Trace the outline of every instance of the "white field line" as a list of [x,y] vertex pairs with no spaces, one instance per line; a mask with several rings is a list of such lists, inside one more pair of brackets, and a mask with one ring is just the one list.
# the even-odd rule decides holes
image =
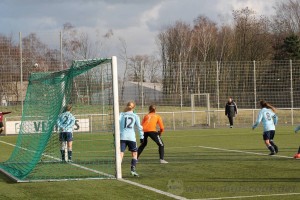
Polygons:
[[178,196],[164,191],[156,189],[156,188],[151,187],[141,184],[128,180],[124,179],[117,179],[119,180],[126,183],[139,187],[143,188],[147,190],[153,191],[153,192],[161,194],[175,199],[180,200],[186,200],[186,198],[184,197]]
[[284,193],[282,194],[277,194],[261,195],[245,196],[240,196],[226,197],[212,198],[196,199],[191,199],[194,200],[219,200],[232,199],[236,199],[251,198],[267,197],[282,196],[287,196],[300,195],[300,193]]
[[[234,152],[238,153],[242,153],[256,155],[269,156],[269,154],[262,153],[252,152],[247,151],[237,150],[226,149],[213,147],[201,146],[193,146],[196,147],[200,148],[211,149],[221,151]],[[276,157],[285,158],[292,159],[293,157],[278,155],[274,155],[271,157]]]
[[[184,197],[179,196],[166,192],[141,184],[131,181],[124,179],[117,179],[120,181],[133,185],[152,191],[169,197],[180,200],[186,200],[186,198]],[[228,199],[247,198],[263,197],[274,196],[283,196],[300,195],[300,193],[287,193],[285,194],[280,194],[260,195],[246,196],[226,197],[215,198],[197,199],[193,199],[196,200],[217,200]],[[255,155],[269,156],[268,155],[268,154],[252,152],[237,150],[226,149],[213,147],[201,146],[191,146],[187,147],[170,147],[167,149],[176,148],[200,148],[211,149],[221,151],[233,152],[250,154]],[[274,155],[271,157],[275,157],[286,158],[290,159],[293,157],[284,156]],[[1,141],[0,142],[13,146],[15,146],[15,145]]]
[[[142,188],[164,195],[178,200],[186,200],[186,198],[179,196],[166,192],[159,190],[155,188],[151,187],[141,184],[131,181],[123,179],[117,179],[120,181]],[[83,169],[97,173],[111,177],[112,177],[112,175],[101,172],[91,169],[85,167],[74,163],[69,163],[72,165]],[[16,147],[16,145],[2,141],[0,141],[2,143],[12,146]],[[53,156],[43,155],[49,157],[56,160],[60,160],[60,159],[52,157]]]
[[[256,155],[266,156],[270,156],[269,154],[263,153],[253,152],[238,150],[227,149],[221,148],[212,147],[204,146],[189,146],[185,147],[169,147],[164,149],[179,149],[194,148],[198,148],[211,149],[219,151],[233,152],[240,153]],[[272,157],[277,157],[282,158],[293,159],[295,158],[287,156],[279,155],[272,155]],[[155,150],[158,148],[149,148],[149,150]]]
[[[89,171],[90,171],[97,174],[108,176],[110,178],[114,178],[114,176],[110,174],[109,174],[99,171],[85,167],[74,163],[67,163],[69,164],[76,167]],[[49,155],[43,154],[42,154],[43,156],[53,159],[57,161],[60,161],[60,159]],[[0,142],[14,147],[18,147],[16,145],[6,142],[2,141],[0,141]],[[28,151],[32,151],[25,148],[19,147],[20,148]]]

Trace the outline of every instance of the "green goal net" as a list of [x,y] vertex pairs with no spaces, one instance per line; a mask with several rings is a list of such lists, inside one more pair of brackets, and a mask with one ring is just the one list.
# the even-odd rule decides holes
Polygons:
[[[24,103],[21,122],[15,147],[11,155],[8,160],[0,164],[1,171],[19,182],[25,181],[77,179],[111,178],[115,178],[116,170],[115,159],[114,116],[112,59],[97,59],[73,61],[72,66],[66,70],[54,72],[41,72],[31,74]],[[62,162],[61,157],[59,135],[56,125],[58,116],[67,104],[72,104],[73,107],[72,112],[76,119],[73,135],[73,151],[72,162]]]

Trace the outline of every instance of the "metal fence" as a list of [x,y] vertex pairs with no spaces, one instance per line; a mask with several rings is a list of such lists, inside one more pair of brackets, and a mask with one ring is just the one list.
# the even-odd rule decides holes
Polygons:
[[[217,61],[209,62],[180,62],[176,63],[162,62],[159,69],[158,82],[152,83],[142,78],[140,83],[128,80],[122,83],[124,73],[122,63],[118,62],[119,66],[120,88],[123,87],[119,97],[121,106],[131,99],[137,103],[137,111],[141,116],[147,112],[148,105],[156,104],[168,128],[173,129],[189,127],[219,127],[224,126],[228,123],[224,111],[225,104],[229,96],[233,97],[239,108],[239,113],[235,120],[237,125],[246,126],[253,123],[256,117],[259,106],[257,102],[261,99],[265,99],[278,109],[279,123],[290,125],[300,122],[297,111],[300,106],[300,62],[288,60],[284,61],[233,61],[221,62]],[[30,73],[42,71],[56,71],[68,68],[72,59],[76,59],[71,48],[66,48],[66,42],[62,32],[46,32],[45,33],[25,34],[20,33],[14,36],[0,36],[0,102],[2,107],[17,106],[22,106],[26,94],[27,82]],[[192,94],[209,94],[209,102],[206,96],[196,96]],[[146,71],[141,68],[141,73]],[[194,106],[191,105],[194,100]]]

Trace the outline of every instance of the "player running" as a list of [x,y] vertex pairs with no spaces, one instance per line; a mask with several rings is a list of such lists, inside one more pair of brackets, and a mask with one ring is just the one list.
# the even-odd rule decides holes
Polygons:
[[3,123],[4,115],[7,114],[12,113],[10,112],[0,112],[0,134],[3,132],[5,128]]
[[275,113],[275,108],[264,100],[261,100],[260,103],[262,109],[260,111],[258,115],[257,119],[255,123],[252,127],[252,129],[255,129],[259,124],[262,121],[263,126],[264,130],[263,135],[263,139],[267,147],[270,151],[271,153],[268,155],[275,155],[275,153],[278,153],[278,148],[275,144],[273,140],[275,135],[275,125],[277,125],[278,119],[277,115]]
[[139,116],[134,113],[133,112],[135,106],[134,102],[128,102],[126,107],[123,112],[120,113],[120,140],[121,153],[120,151],[121,160],[122,162],[124,155],[124,153],[128,145],[129,152],[130,150],[132,155],[131,166],[131,175],[134,176],[139,176],[137,172],[136,173],[137,155],[137,150],[138,150],[137,146],[135,133],[134,126],[138,127],[139,132],[140,140],[143,140],[144,137],[143,132],[143,127],[141,126]]
[[[169,162],[164,160],[164,144],[161,138],[161,134],[162,134],[164,130],[164,126],[161,117],[157,114],[156,113],[156,108],[154,105],[150,105],[149,108],[149,113],[143,118],[142,123],[144,134],[144,139],[145,140],[141,141],[141,144],[138,149],[138,159],[141,154],[146,146],[147,146],[148,138],[149,137],[158,145],[159,149],[160,163],[164,164]],[[161,130],[157,132],[156,126],[158,125],[160,129]]]
[[[299,145],[298,151],[294,156],[295,159],[299,159],[300,157],[300,147]],[[294,129],[295,134],[296,133],[300,130],[300,125],[298,126]]]
[[71,104],[66,106],[66,111],[60,114],[57,121],[58,128],[60,132],[59,137],[59,139],[61,143],[61,155],[63,163],[65,160],[65,149],[67,143],[68,161],[69,162],[73,161],[72,160],[72,152],[73,132],[73,128],[75,124],[75,118],[71,112],[72,108]]

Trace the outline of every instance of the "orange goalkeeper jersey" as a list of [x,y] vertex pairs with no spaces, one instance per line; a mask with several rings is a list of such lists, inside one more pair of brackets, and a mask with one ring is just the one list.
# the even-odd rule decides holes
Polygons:
[[156,126],[158,125],[160,129],[161,134],[164,130],[164,127],[161,117],[155,113],[150,113],[148,114],[144,117],[142,121],[143,131],[146,132],[155,132],[157,131]]

